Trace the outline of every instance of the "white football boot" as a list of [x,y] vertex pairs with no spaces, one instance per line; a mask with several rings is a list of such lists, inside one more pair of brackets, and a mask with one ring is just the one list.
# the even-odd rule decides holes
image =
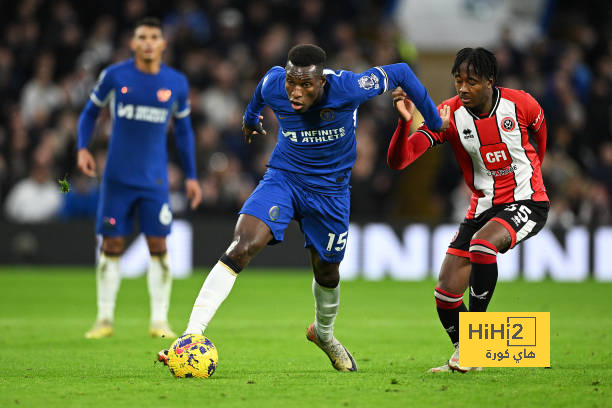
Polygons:
[[329,358],[334,368],[339,371],[349,372],[352,371],[357,371],[357,366],[355,360],[347,349],[334,337],[328,342],[322,342],[317,335],[313,323],[308,327],[306,335],[307,339],[317,345],[320,349],[324,351]]
[[438,367],[431,368],[430,372],[434,373],[443,372],[450,372],[448,371],[465,373],[469,371],[481,371],[483,367],[463,367],[459,366],[459,348],[457,345],[453,354],[446,364]]

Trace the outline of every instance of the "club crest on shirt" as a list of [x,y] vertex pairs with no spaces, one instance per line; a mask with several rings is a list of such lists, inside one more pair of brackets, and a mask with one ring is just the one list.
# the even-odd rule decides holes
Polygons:
[[170,98],[172,93],[173,92],[169,89],[162,88],[157,91],[157,99],[161,102],[167,102]]
[[325,109],[321,110],[320,114],[320,118],[325,121],[330,121],[334,120],[335,116],[334,110],[326,108],[328,109]]
[[358,83],[360,87],[367,91],[368,90],[373,89],[371,88],[378,89],[379,87],[379,81],[377,76],[373,73],[369,75],[365,75],[360,78],[359,77]]
[[504,117],[501,122],[502,127],[505,131],[509,132],[515,129],[515,122],[513,118],[509,117]]

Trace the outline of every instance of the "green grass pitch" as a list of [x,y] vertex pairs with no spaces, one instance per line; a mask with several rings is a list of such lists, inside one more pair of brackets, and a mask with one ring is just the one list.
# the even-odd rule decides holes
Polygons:
[[[165,367],[153,363],[156,352],[170,344],[171,340],[148,338],[148,298],[145,279],[123,280],[116,310],[116,332],[113,338],[87,341],[83,336],[95,318],[95,287],[93,269],[9,268],[0,268],[0,407],[350,407],[454,407],[461,406],[530,407],[610,407],[612,372],[612,285],[599,283],[499,282],[490,311],[551,311],[551,368],[485,368],[482,372],[429,374],[428,368],[442,363],[452,354],[450,344],[438,321],[433,300],[434,282],[356,281],[342,283],[340,310],[335,335],[353,352],[360,370],[354,374],[334,371],[325,355],[305,339],[305,330],[314,317],[309,271],[267,271],[246,269],[205,333],[219,349],[220,361],[215,375],[209,380],[173,378]],[[174,281],[170,321],[177,331],[183,330],[206,272],[200,270],[189,279]]]

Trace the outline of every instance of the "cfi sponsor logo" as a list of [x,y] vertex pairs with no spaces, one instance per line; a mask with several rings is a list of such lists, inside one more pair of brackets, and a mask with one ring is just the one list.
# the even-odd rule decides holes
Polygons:
[[167,102],[170,98],[172,93],[173,92],[169,89],[162,88],[157,91],[157,99],[161,102]]

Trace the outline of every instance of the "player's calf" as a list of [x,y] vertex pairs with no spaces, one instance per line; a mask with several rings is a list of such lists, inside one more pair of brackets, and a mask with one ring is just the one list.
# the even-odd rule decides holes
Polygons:
[[496,246],[487,240],[483,239],[472,239],[470,242],[469,252],[472,265],[472,271],[470,277],[470,312],[485,312],[492,297],[496,284],[498,276],[497,257],[498,250]]
[[468,312],[463,300],[463,293],[453,293],[436,286],[434,293],[438,315],[440,320],[450,339],[455,347],[459,341],[459,312]]

